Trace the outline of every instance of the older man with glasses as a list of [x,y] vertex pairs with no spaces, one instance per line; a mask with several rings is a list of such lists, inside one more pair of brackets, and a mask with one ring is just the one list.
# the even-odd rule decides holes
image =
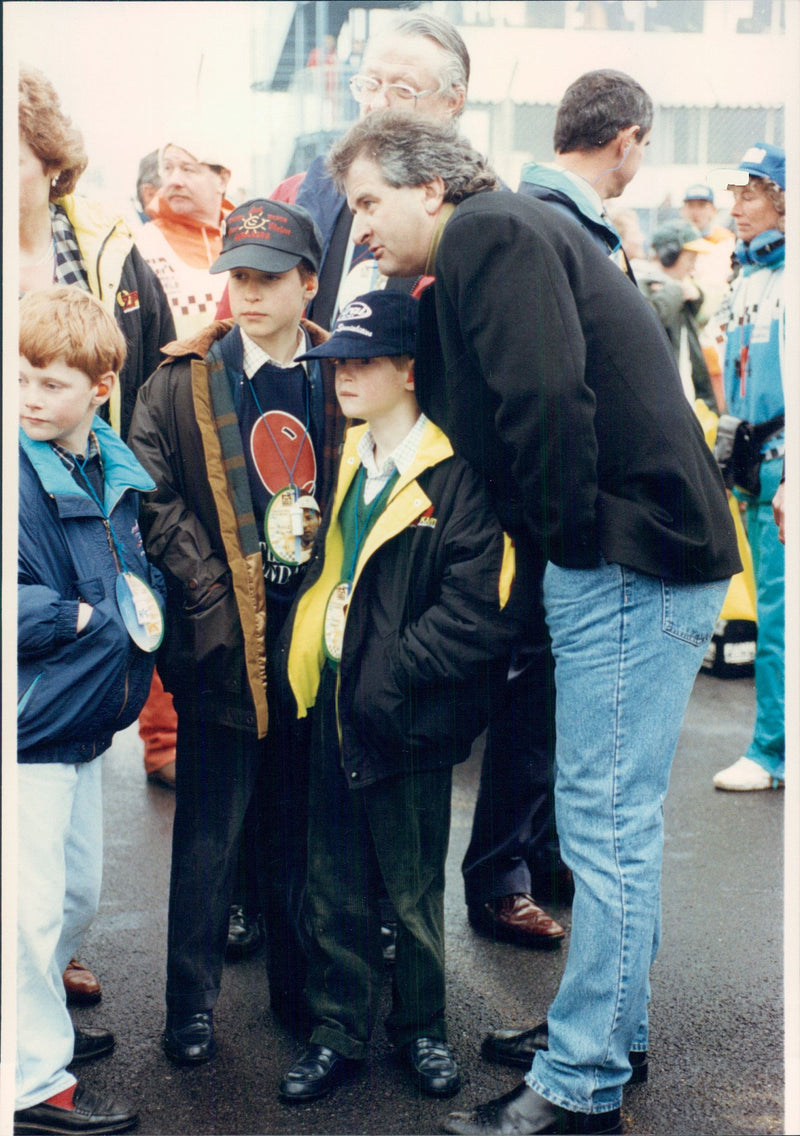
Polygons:
[[[350,90],[361,108],[361,117],[388,106],[442,120],[459,116],[465,104],[470,70],[468,50],[456,28],[448,21],[427,13],[416,12],[401,17],[393,26],[374,35],[365,48],[360,71],[350,79]],[[350,239],[351,219],[344,197],[337,191],[325,169],[325,157],[316,158],[305,174],[284,180],[271,195],[273,199],[299,203],[308,209],[322,230],[324,246],[319,293],[306,314],[322,326],[331,328],[337,313],[352,297],[387,285],[367,247],[355,245]],[[411,292],[419,278],[392,282],[391,287]]]
[[[532,895],[529,861],[543,864],[546,877],[562,870],[555,830],[552,795],[552,710],[544,696],[546,674],[541,682],[542,698],[536,705],[529,701],[515,719],[516,757],[511,778],[505,768],[498,772],[491,755],[508,745],[508,705],[499,701],[491,720],[487,751],[468,853],[464,863],[465,900],[474,929],[497,939],[535,948],[557,947],[566,935],[563,927],[537,904]],[[457,119],[465,105],[470,74],[469,53],[457,29],[450,22],[428,13],[414,11],[370,39],[357,72],[350,80],[350,90],[361,107],[361,118],[388,107],[442,121]],[[305,174],[286,179],[271,197],[304,205],[321,227],[324,249],[317,296],[306,314],[324,327],[331,327],[338,311],[357,296],[382,287],[419,294],[422,276],[385,278],[368,248],[351,240],[351,217],[344,198],[335,188],[325,167],[325,158],[318,157]],[[536,673],[547,666],[548,652],[536,651]],[[507,805],[516,793],[523,802],[524,815]],[[529,814],[537,818],[532,830]]]

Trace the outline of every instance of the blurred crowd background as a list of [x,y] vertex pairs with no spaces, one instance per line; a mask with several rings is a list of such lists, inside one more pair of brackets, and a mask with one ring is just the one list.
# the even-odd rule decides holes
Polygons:
[[[281,179],[308,166],[358,115],[347,81],[357,71],[364,42],[401,9],[426,8],[456,23],[466,42],[474,65],[462,129],[489,156],[502,179],[515,188],[524,162],[550,160],[556,108],[565,89],[580,73],[602,66],[629,72],[650,92],[656,107],[652,139],[644,166],[619,203],[636,211],[645,238],[678,213],[687,184],[705,180],[713,167],[732,166],[755,139],[790,147],[798,67],[798,0],[453,0],[419,4],[386,0],[318,0],[314,2],[100,3],[5,3],[6,84],[12,82],[17,59],[41,69],[58,89],[64,108],[84,133],[91,161],[78,191],[119,208],[125,201],[135,217],[135,186],[140,159],[159,145],[166,127],[202,122],[204,133],[225,134],[227,153],[233,141],[236,163],[228,196],[234,201],[269,193]],[[724,190],[716,196],[723,218],[729,202]]]

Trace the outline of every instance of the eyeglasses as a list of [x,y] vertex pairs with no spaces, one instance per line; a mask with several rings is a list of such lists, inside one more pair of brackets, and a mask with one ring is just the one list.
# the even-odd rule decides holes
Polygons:
[[399,83],[386,84],[381,80],[366,75],[355,75],[350,80],[349,85],[353,96],[358,103],[362,103],[368,100],[370,96],[383,89],[386,99],[388,103],[406,103],[438,93],[436,90],[418,91],[405,84]]

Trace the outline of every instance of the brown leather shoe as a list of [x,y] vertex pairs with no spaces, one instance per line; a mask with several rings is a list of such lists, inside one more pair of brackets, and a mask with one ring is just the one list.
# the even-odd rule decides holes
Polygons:
[[68,1005],[88,1005],[97,1003],[101,1000],[102,994],[100,983],[93,973],[73,957],[69,962],[63,974],[63,981],[66,992]]
[[468,907],[468,918],[474,929],[498,940],[531,947],[547,949],[557,947],[565,936],[565,929],[554,919],[538,906],[530,895],[521,893],[496,898],[480,906]]

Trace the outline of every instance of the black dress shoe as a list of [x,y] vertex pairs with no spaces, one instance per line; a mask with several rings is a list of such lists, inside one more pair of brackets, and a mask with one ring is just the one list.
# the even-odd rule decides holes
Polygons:
[[74,1094],[72,1109],[61,1108],[45,1102],[14,1112],[14,1136],[26,1136],[36,1134],[83,1134],[124,1132],[134,1127],[138,1120],[138,1114],[127,1105],[108,1097],[101,1097],[77,1084]]
[[239,960],[256,952],[262,944],[263,940],[260,917],[251,918],[240,904],[230,906],[228,934],[225,952],[225,960],[229,962]]
[[178,1064],[195,1064],[207,1061],[215,1054],[215,1048],[212,1013],[208,1011],[187,1015],[169,1014],[162,1042],[167,1058]]
[[540,1134],[557,1134],[561,1136],[591,1136],[623,1133],[619,1109],[593,1114],[574,1112],[553,1104],[532,1090],[524,1083],[501,1097],[479,1106],[471,1113],[451,1113],[444,1124],[445,1132],[464,1136],[536,1136]]
[[74,1050],[71,1064],[89,1061],[102,1057],[112,1052],[115,1045],[115,1037],[110,1031],[94,1028],[80,1029],[74,1026]]
[[450,1097],[460,1089],[460,1076],[457,1064],[448,1046],[443,1040],[425,1037],[420,1037],[405,1045],[402,1051],[403,1059],[411,1071],[417,1086],[423,1093],[438,1097]]
[[[529,1069],[537,1051],[548,1049],[548,1025],[545,1021],[528,1030],[502,1030],[492,1031],[484,1038],[481,1048],[482,1057],[489,1062]],[[629,1056],[632,1072],[628,1084],[641,1084],[648,1080],[648,1051],[630,1051]]]
[[285,1101],[294,1102],[309,1101],[324,1096],[353,1075],[360,1063],[347,1059],[328,1047],[311,1043],[307,1048],[303,1055],[290,1069],[280,1083],[279,1094]]

